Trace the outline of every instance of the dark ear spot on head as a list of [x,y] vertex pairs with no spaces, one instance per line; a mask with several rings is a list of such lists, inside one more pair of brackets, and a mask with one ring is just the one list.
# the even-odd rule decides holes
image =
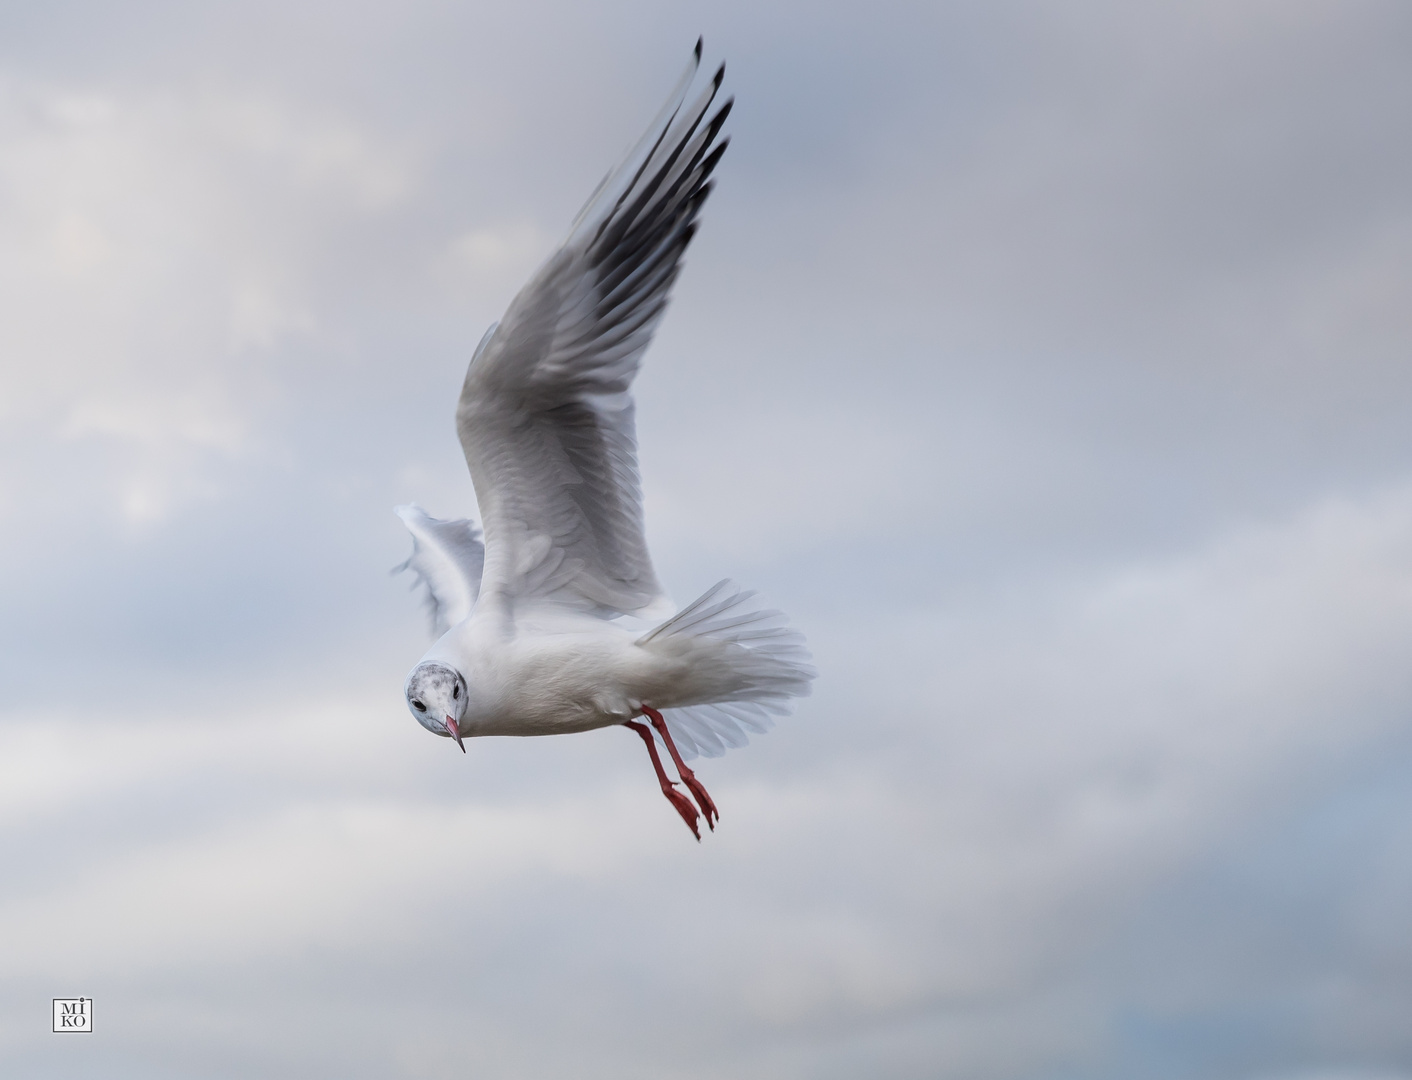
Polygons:
[[459,699],[459,683],[454,686],[453,691],[453,699]]

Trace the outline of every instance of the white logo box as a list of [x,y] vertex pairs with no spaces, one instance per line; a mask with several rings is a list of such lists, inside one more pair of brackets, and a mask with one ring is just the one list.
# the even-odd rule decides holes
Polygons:
[[92,999],[83,998],[67,999],[55,998],[53,1002],[53,1033],[92,1032],[93,1006]]

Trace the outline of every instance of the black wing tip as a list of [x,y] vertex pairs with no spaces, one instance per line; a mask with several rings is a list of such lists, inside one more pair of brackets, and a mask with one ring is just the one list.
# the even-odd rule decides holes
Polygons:
[[699,63],[702,58],[704,41],[704,35],[699,35],[694,48],[694,52],[695,60]]
[[735,100],[731,95],[722,105],[708,123],[713,133],[717,132],[731,113]]
[[723,61],[713,77],[713,85],[715,89],[719,89],[723,81],[725,72],[725,64]]
[[702,180],[709,178],[726,150],[730,143],[730,136],[726,136],[704,160],[699,167]]

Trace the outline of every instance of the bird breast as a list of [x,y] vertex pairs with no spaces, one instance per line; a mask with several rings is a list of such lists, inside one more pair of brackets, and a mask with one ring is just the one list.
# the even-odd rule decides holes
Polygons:
[[634,693],[652,660],[626,633],[604,634],[601,626],[595,633],[518,634],[508,641],[484,642],[465,660],[473,697],[462,727],[475,735],[542,735],[590,730],[629,720],[637,711],[642,700]]

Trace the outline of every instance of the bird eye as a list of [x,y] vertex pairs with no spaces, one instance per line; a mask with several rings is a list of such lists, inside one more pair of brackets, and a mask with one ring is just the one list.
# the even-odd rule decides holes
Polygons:
[[458,700],[459,696],[459,683],[453,689],[453,698]]
[[427,708],[425,704],[418,700],[414,699],[411,702],[414,708],[420,712],[425,712]]

